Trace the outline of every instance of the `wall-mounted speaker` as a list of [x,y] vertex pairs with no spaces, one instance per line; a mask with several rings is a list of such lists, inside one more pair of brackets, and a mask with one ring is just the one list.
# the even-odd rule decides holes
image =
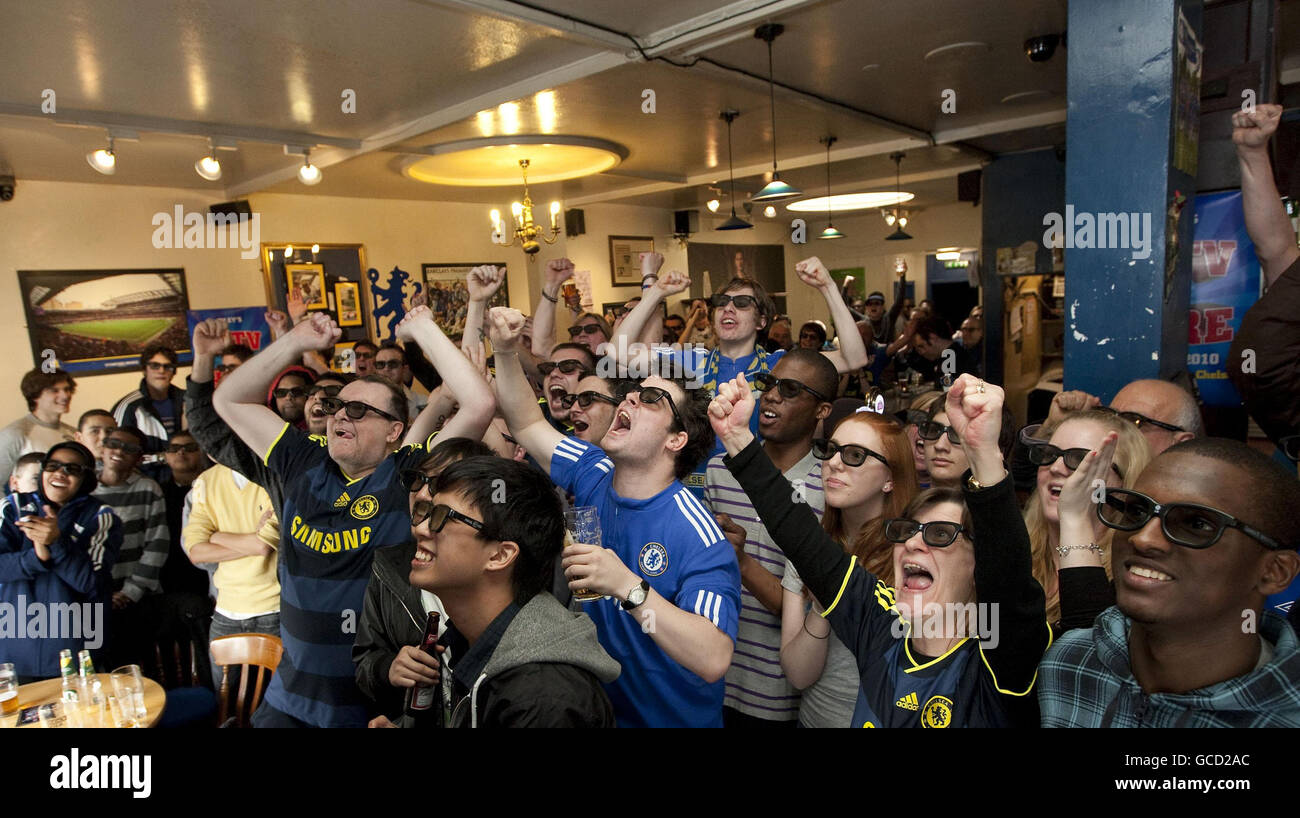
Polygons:
[[699,209],[693,209],[691,210],[678,210],[674,212],[674,223],[673,234],[678,235],[693,234],[699,232]]
[[251,216],[252,213],[251,208],[247,200],[239,200],[235,201],[210,205],[209,210],[210,214],[222,215]]
[[969,201],[976,205],[980,202],[981,186],[982,170],[977,169],[958,174],[957,180],[959,201]]
[[583,210],[574,208],[565,211],[565,231],[566,237],[582,236],[585,232],[585,215]]

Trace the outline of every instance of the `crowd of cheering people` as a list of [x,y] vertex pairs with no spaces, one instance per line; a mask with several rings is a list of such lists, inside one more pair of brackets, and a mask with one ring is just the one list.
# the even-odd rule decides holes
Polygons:
[[[385,345],[357,344],[353,373],[323,366],[341,331],[325,313],[268,314],[277,339],[257,354],[234,344],[221,320],[198,324],[185,388],[174,385],[178,356],[162,345],[143,350],[140,389],[65,426],[77,383],[66,372],[29,371],[20,387],[30,412],[0,432],[0,465],[10,489],[0,510],[0,603],[99,603],[108,611],[99,665],[146,664],[160,635],[276,634],[285,652],[252,722],[258,727],[678,726],[683,727],[1300,726],[1300,655],[1294,606],[1289,623],[1275,604],[1298,577],[1300,383],[1292,373],[1300,332],[1300,256],[1280,210],[1263,148],[1278,119],[1274,105],[1234,116],[1249,227],[1271,287],[1242,328],[1259,353],[1258,372],[1231,374],[1279,452],[1273,459],[1243,442],[1206,436],[1195,397],[1170,381],[1134,380],[1107,404],[1081,391],[1060,392],[1043,421],[1019,429],[998,385],[983,380],[983,310],[976,307],[955,332],[929,303],[847,298],[817,257],[798,262],[793,273],[824,298],[831,324],[782,316],[757,280],[737,275],[711,297],[683,301],[692,281],[644,253],[641,296],[608,315],[579,313],[556,344],[558,301],[574,265],[550,260],[533,314],[489,305],[506,272],[486,265],[468,273],[463,336],[448,338],[426,305],[412,305]],[[24,681],[58,675],[58,653],[85,640],[3,636],[0,653]],[[595,507],[601,541],[581,542],[566,529],[565,510]],[[893,414],[877,400],[895,382],[933,386]],[[431,717],[414,715],[408,701],[417,685],[436,691]],[[420,649],[429,614],[438,613],[438,647]],[[662,316],[671,299],[686,313]]]

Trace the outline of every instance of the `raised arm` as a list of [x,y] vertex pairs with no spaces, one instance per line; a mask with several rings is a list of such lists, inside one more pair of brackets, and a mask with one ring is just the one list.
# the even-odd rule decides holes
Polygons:
[[489,312],[489,326],[496,364],[496,389],[501,411],[513,436],[545,471],[550,475],[552,454],[563,436],[546,421],[523,371],[519,358],[524,316],[517,310],[495,306]]
[[659,305],[670,296],[685,291],[690,285],[689,275],[675,271],[671,271],[660,277],[655,277],[651,286],[643,290],[642,299],[623,319],[611,340],[610,356],[614,358],[620,367],[627,366],[631,371],[648,372],[650,349],[639,341],[650,321],[657,318],[661,309]]
[[341,334],[336,324],[324,313],[315,313],[224,378],[214,397],[214,405],[219,415],[258,457],[265,459],[272,445],[285,427],[285,422],[265,405],[266,392],[274,377],[285,368],[298,362],[305,351],[332,346]]
[[[444,388],[454,393],[461,409],[452,420],[448,421],[443,431],[445,438],[464,437],[476,440],[481,438],[496,410],[495,398],[480,373],[444,334],[433,319],[433,314],[427,306],[419,306],[408,312],[395,329],[396,337],[402,341],[414,341],[428,358],[440,362]],[[439,414],[438,407],[426,405],[407,431],[403,445],[423,444],[434,431]],[[504,268],[474,268],[489,279],[495,276],[504,277]]]
[[1283,109],[1280,105],[1260,104],[1252,111],[1236,111],[1232,117],[1234,128],[1232,137],[1236,147],[1240,170],[1244,213],[1247,229],[1264,272],[1266,285],[1271,285],[1300,256],[1294,232],[1280,200],[1280,195],[1276,187],[1268,154],[1268,142],[1278,127]]
[[840,340],[840,349],[821,353],[834,363],[840,373],[852,372],[868,364],[868,352],[856,328],[853,316],[824,264],[815,256],[796,263],[796,273],[804,283],[819,290],[826,301],[836,332]]
[[977,601],[998,611],[998,625],[989,645],[980,648],[1000,692],[1018,696],[1027,694],[1032,687],[1038,665],[1051,642],[1051,633],[1047,623],[1044,591],[1033,576],[1030,539],[1017,505],[1013,482],[1003,463],[998,443],[1004,394],[1002,389],[970,375],[961,375],[948,391],[946,407],[949,422],[958,433],[970,464],[970,474],[983,488],[975,489],[967,482],[963,489],[973,524],[972,540],[975,553],[974,577]]
[[533,314],[532,354],[543,361],[548,358],[555,343],[555,316],[562,285],[573,276],[574,264],[568,258],[558,258],[547,261],[542,294]]
[[486,305],[496,293],[506,278],[507,271],[505,267],[498,268],[493,265],[474,267],[467,276],[466,284],[469,296],[461,345],[462,350],[483,342],[485,335],[484,326]]
[[809,504],[795,501],[790,484],[776,468],[749,429],[749,419],[756,406],[749,384],[741,374],[735,380],[721,383],[709,409],[710,422],[727,452],[724,462],[745,491],[776,545],[784,552],[818,600],[829,607],[838,594],[850,565],[850,556],[824,531]]

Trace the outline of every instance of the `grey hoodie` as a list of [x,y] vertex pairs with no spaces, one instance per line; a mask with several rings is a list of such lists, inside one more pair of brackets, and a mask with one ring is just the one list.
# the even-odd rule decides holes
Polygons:
[[614,726],[612,707],[600,684],[614,681],[621,672],[620,664],[608,655],[597,640],[595,625],[586,614],[569,612],[546,591],[535,595],[514,617],[478,678],[459,680],[471,693],[455,704],[450,726]]

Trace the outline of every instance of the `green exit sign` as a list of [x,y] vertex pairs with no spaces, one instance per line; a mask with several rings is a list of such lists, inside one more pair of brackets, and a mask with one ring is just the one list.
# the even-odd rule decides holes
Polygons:
[[969,261],[965,260],[954,260],[952,261],[945,261],[943,266],[947,269],[958,268],[965,268],[969,266]]

